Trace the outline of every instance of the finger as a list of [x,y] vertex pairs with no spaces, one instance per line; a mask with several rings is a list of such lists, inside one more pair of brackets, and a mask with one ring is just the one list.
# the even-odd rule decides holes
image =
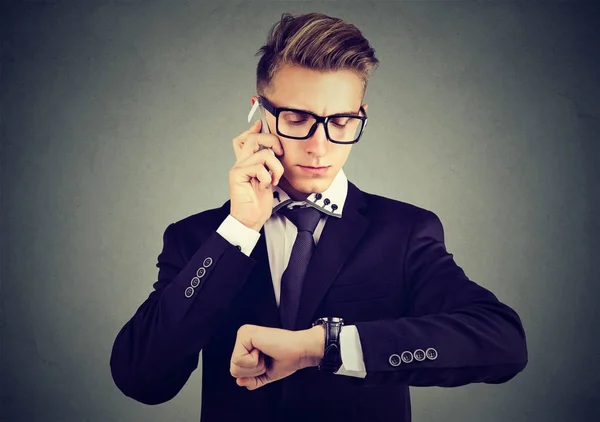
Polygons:
[[284,151],[280,139],[276,136],[272,134],[264,133],[249,133],[245,136],[244,143],[250,142],[250,145],[254,147],[254,152],[258,151],[259,145],[261,145],[268,148],[272,148],[274,152],[278,155],[282,155]]
[[243,376],[242,372],[247,369],[254,369],[258,363],[254,360],[253,356],[240,348],[233,351],[232,357],[230,362],[231,372],[233,376]]
[[253,349],[251,352],[238,357],[234,364],[239,367],[243,368],[254,369],[258,366],[260,359],[259,355],[260,351],[257,349]]
[[230,370],[231,375],[236,378],[255,377],[264,374],[266,371],[264,356],[258,349],[254,349],[251,353],[241,356],[232,358]]
[[260,133],[248,133],[243,136],[238,137],[236,141],[236,147],[233,148],[236,155],[236,162],[242,161],[258,152],[263,147],[272,149],[271,155],[283,155],[283,148],[278,137],[270,134]]
[[[231,367],[238,366],[245,366],[254,367],[258,362],[258,354],[260,351],[256,349],[252,342],[252,337],[256,331],[253,326],[246,324],[238,329],[237,335],[231,357]],[[257,352],[252,353],[255,349]]]
[[284,169],[283,165],[281,161],[275,157],[269,157],[267,164],[271,170],[272,180],[273,185],[278,185],[284,173]]
[[262,121],[260,120],[258,120],[252,124],[248,130],[248,133],[260,133],[262,128]]
[[260,186],[259,187],[263,189],[267,189],[271,187],[272,177],[271,175],[264,165],[260,164],[255,164],[257,165],[250,166],[250,174],[253,174]]
[[245,368],[233,365],[230,371],[232,376],[235,378],[251,378],[260,376],[266,373],[266,368],[264,365],[260,365],[254,368]]
[[270,173],[268,184],[272,182],[275,186],[279,181],[284,172],[283,166],[280,160],[268,151],[260,151],[237,164],[242,167],[258,164],[266,168],[268,173]]
[[239,386],[245,386],[249,391],[255,390],[273,381],[266,375],[268,374],[264,374],[256,377],[246,377],[238,378],[236,381]]
[[264,164],[260,163],[245,165],[238,165],[233,167],[230,172],[230,182],[237,183],[245,183],[250,182],[254,184],[258,184],[260,189],[265,189],[270,188],[274,181],[274,178]]
[[265,166],[259,163],[254,164],[236,165],[230,171],[230,182],[236,183],[257,182],[263,187],[267,186],[270,183],[271,175]]
[[[241,367],[248,368],[256,368],[265,362],[264,355],[259,349],[254,348],[250,351],[236,356],[232,356],[232,362]],[[243,349],[239,347],[238,351],[245,350],[246,345]]]
[[263,164],[268,170],[272,178],[271,182],[273,185],[277,185],[282,177],[284,172],[284,168],[282,162],[276,157],[271,154],[267,154]]
[[264,374],[266,371],[266,367],[265,363],[264,354],[262,353],[257,349],[255,349],[252,353],[256,352],[256,356],[253,356],[253,359],[255,359],[255,366],[247,376],[255,377]]
[[261,132],[262,122],[261,120],[258,120],[249,126],[247,130],[243,132],[240,136],[244,137],[250,133],[259,133]]
[[235,365],[234,364],[230,370],[232,377],[237,378],[257,377],[262,375],[266,372],[266,368],[262,367],[252,368],[243,368]]
[[243,132],[233,139],[234,148],[237,146],[241,146],[241,144],[243,144],[246,137],[251,134],[256,134],[261,133],[262,124],[262,120],[258,120],[252,124],[247,130]]
[[241,387],[245,387],[250,390],[252,390],[258,388],[257,385],[257,381],[255,377],[241,377],[236,379],[236,381],[237,385]]
[[251,133],[260,133],[260,129],[262,125],[262,121],[258,120],[251,125],[248,129],[237,136],[232,140],[233,146],[234,151],[237,155],[241,149],[241,148],[244,143],[246,136]]

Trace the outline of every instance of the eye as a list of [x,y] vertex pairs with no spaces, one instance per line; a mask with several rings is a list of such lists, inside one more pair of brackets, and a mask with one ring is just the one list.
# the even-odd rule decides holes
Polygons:
[[350,119],[351,118],[345,117],[335,117],[337,118],[333,118],[331,121],[334,125],[341,128],[345,127]]
[[305,123],[309,120],[309,116],[305,114],[301,113],[288,112],[283,115],[286,123],[294,125],[300,125]]

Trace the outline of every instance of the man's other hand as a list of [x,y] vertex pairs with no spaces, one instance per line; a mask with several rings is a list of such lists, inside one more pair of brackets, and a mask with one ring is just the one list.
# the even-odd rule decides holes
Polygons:
[[230,365],[230,372],[239,386],[244,386],[249,390],[254,390],[274,381],[282,379],[301,369],[311,366],[317,366],[322,358],[324,350],[324,328],[319,325],[305,330],[295,331],[252,325],[243,325],[238,330]]

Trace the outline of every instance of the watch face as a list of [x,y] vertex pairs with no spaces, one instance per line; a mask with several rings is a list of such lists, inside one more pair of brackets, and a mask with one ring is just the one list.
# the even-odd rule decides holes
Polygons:
[[325,325],[326,323],[333,324],[337,324],[344,325],[344,322],[343,318],[339,317],[322,317],[313,322],[312,326],[319,325]]
[[339,317],[323,317],[316,320],[319,321],[333,323],[343,323],[343,318]]

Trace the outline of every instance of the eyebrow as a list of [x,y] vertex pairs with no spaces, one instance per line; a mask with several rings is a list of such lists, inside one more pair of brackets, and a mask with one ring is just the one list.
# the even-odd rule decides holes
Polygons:
[[[349,115],[360,116],[360,113],[355,111],[345,111],[343,112],[339,112],[327,115],[327,116],[344,115]],[[298,108],[290,107],[286,107],[297,111],[299,111],[314,114],[319,115],[309,110]]]

